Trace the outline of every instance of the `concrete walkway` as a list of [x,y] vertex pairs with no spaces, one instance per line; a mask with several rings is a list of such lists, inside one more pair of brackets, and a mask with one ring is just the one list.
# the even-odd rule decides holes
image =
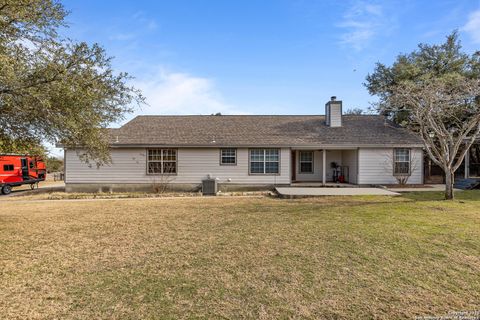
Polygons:
[[[426,185],[423,187],[403,187],[405,188],[400,187],[386,188],[389,190],[393,192],[441,192],[445,191],[445,185],[443,184],[433,184],[431,185]],[[455,192],[459,191],[463,191],[462,189],[458,189],[454,188]]]
[[363,188],[359,187],[349,188],[348,187],[342,188],[332,188],[326,187],[320,188],[304,187],[277,187],[276,190],[281,197],[292,198],[301,197],[324,196],[343,196],[366,195],[381,195],[396,196],[400,193],[393,192],[385,189],[375,188]]

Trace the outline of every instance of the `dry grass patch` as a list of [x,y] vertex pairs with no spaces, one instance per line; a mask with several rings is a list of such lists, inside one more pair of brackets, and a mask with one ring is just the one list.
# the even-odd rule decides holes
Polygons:
[[[27,193],[21,193],[15,194],[15,197],[8,197],[0,198],[0,200],[7,201],[42,200],[77,200],[90,199],[94,200],[101,199],[120,199],[143,198],[171,198],[175,197],[179,198],[192,197],[201,197],[203,196],[201,192],[165,192],[161,193],[145,192],[99,192],[89,193],[83,192],[73,193],[61,191],[63,192],[57,192]],[[274,192],[270,191],[254,191],[250,192],[237,192],[219,193],[218,197],[256,197],[275,196]]]
[[374,197],[355,197],[288,200],[225,197],[220,198],[149,199],[82,201],[1,201],[0,226],[0,313],[3,318],[72,318],[79,319],[105,318],[128,319],[151,318],[230,318],[275,319],[279,318],[378,319],[411,318],[417,315],[441,315],[453,310],[480,309],[480,210],[477,202],[470,200],[460,202],[420,201],[404,198]]
[[[65,185],[63,181],[58,181],[48,180],[46,181],[42,181],[38,183],[38,186],[41,187],[60,187]],[[17,186],[13,187],[13,191],[27,190],[31,190],[31,186],[28,184],[23,184],[25,185]],[[37,185],[35,185],[35,189],[37,189]]]

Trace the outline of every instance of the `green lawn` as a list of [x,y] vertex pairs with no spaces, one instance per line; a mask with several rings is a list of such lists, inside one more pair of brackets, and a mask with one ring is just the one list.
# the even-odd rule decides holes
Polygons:
[[126,319],[229,318],[267,319],[290,318],[363,319],[398,319],[480,309],[480,192],[457,193],[461,199],[452,202],[440,201],[441,193],[414,193],[399,197],[332,197],[296,200],[238,197],[69,201],[22,201],[21,197],[0,202],[0,319],[53,318],[95,319],[100,318]]

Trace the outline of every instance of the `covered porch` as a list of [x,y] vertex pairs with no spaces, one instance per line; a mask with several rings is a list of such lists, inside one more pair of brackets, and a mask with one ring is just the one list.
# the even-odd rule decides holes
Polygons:
[[[462,164],[455,173],[455,181],[460,181],[466,179],[471,179],[480,180],[480,143],[474,143],[466,154]],[[426,156],[424,164],[425,164],[424,170],[425,180],[426,183],[445,183],[445,175],[442,169],[437,165],[427,156]]]
[[351,186],[357,184],[358,166],[358,148],[347,148],[337,149],[333,148],[311,149],[306,148],[302,149],[291,149],[291,186],[309,186],[313,187],[320,186],[326,187]]

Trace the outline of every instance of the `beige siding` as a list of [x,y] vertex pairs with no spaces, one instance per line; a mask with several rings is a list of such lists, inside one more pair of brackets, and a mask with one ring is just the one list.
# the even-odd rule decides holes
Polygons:
[[[280,175],[249,175],[248,148],[237,149],[237,166],[221,166],[219,162],[219,148],[179,148],[178,153],[178,174],[169,178],[169,183],[199,183],[209,175],[214,178],[218,178],[220,183],[245,184],[290,184],[290,149],[282,148],[280,154]],[[66,155],[66,183],[149,183],[158,182],[162,179],[161,175],[146,175],[146,149],[134,148],[130,149],[111,149],[112,164],[98,168],[94,165],[90,167],[80,161],[75,150],[67,150]]]
[[300,173],[300,151],[296,151],[296,180],[299,181],[321,181],[322,179],[322,152],[320,151],[314,151],[314,163],[313,167],[314,171],[313,173]]
[[80,161],[79,156],[83,150],[71,150],[66,150],[65,157],[65,183],[119,183],[123,182],[140,183],[147,180],[146,173],[146,153],[144,149],[113,149],[111,153],[112,163],[98,168],[94,164],[88,165]]
[[[290,158],[290,149],[286,148],[281,149],[280,156],[280,175],[248,175],[248,148],[237,149],[237,166],[220,166],[219,161],[219,148],[180,148],[178,152],[178,175],[169,178],[169,183],[190,184],[196,184],[209,175],[219,179],[219,183],[246,184],[289,184],[291,167]],[[160,175],[146,175],[146,150],[142,148],[133,148],[129,149],[112,149],[112,164],[98,168],[94,165],[89,166],[81,162],[75,150],[67,150],[66,155],[66,183],[121,183],[134,183],[138,184],[160,182]],[[336,162],[341,165],[349,167],[349,182],[361,184],[393,184],[397,182],[393,175],[393,148],[373,149],[362,148],[358,150],[328,150],[326,167],[327,181],[332,181],[332,170],[330,166],[330,162]],[[314,174],[299,174],[299,156],[297,152],[297,181],[322,181],[322,151],[314,151]],[[422,158],[423,154],[420,148],[412,149],[412,176],[407,183],[418,184],[422,183]]]
[[[393,175],[393,148],[371,149],[360,148],[358,152],[358,161],[359,167],[358,184],[395,184],[398,182]],[[408,184],[421,184],[423,180],[422,177],[423,154],[422,149],[416,148],[411,150],[411,164],[412,174],[408,181]]]

